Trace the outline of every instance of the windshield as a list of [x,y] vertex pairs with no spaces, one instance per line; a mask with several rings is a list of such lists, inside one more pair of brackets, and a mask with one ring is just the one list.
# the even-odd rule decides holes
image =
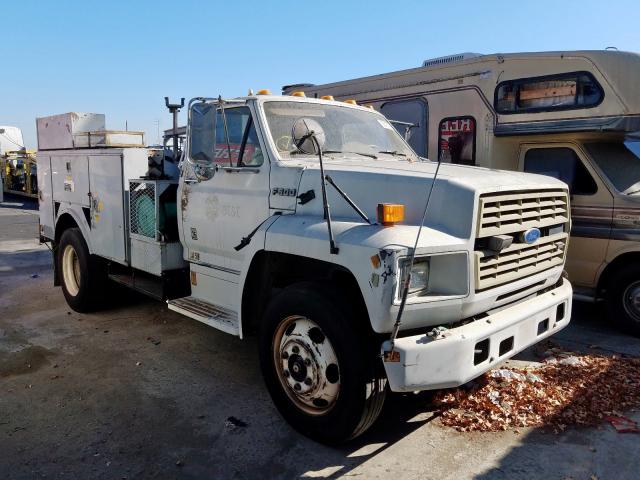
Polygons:
[[625,142],[602,142],[590,143],[584,144],[587,150],[598,166],[614,185],[616,189],[622,193],[630,195],[635,195],[640,194],[640,141],[627,141]]
[[264,104],[269,129],[281,158],[290,158],[302,154],[297,151],[291,139],[292,125],[298,118],[305,117],[315,119],[324,129],[326,140],[323,150],[330,157],[360,155],[372,158],[382,157],[403,160],[417,161],[418,157],[397,133],[394,127],[383,117],[378,114],[344,106],[304,102],[270,101]]

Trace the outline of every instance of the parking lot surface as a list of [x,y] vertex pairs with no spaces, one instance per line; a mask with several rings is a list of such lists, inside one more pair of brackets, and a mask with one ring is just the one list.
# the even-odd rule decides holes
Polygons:
[[[637,479],[640,471],[640,436],[618,433],[607,423],[595,428],[569,428],[561,435],[533,428],[495,433],[461,433],[440,425],[426,394],[391,395],[376,426],[355,441],[335,449],[320,445],[297,434],[277,415],[261,379],[255,339],[240,340],[167,310],[163,304],[116,288],[108,310],[93,314],[79,314],[69,309],[59,288],[53,287],[50,251],[37,243],[37,211],[34,203],[7,196],[0,206],[0,479],[65,478],[129,479],[134,478],[362,478],[469,479]],[[604,323],[598,305],[575,303],[571,325],[552,339],[566,348],[640,356],[640,340],[620,333]],[[525,362],[533,357],[529,351],[518,356]],[[639,412],[626,412],[628,416],[640,422]]]

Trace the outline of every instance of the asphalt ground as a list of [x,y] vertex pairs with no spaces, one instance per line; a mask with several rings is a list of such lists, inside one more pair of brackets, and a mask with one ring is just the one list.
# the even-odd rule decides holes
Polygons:
[[[321,478],[510,479],[640,479],[640,435],[618,433],[607,423],[594,428],[570,428],[558,435],[538,428],[494,433],[461,433],[440,425],[426,394],[390,395],[380,418],[370,431],[349,444],[336,448],[322,446],[296,433],[283,421],[272,404],[261,379],[255,339],[240,340],[167,310],[163,304],[116,288],[110,307],[96,314],[78,314],[69,309],[59,288],[53,287],[51,256],[45,246],[37,245],[37,205],[7,195],[0,205],[0,479],[64,478],[81,479]],[[599,306],[575,302],[571,325],[552,338],[562,346],[579,351],[598,351],[640,356],[640,340],[620,333],[605,323]],[[530,351],[517,356],[525,364],[533,358]],[[640,422],[640,413],[627,414]]]

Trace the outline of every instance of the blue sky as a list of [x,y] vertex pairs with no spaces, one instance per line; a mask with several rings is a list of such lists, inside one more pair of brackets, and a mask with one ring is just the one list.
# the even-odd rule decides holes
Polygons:
[[424,59],[466,51],[483,53],[550,50],[597,49],[614,46],[622,50],[640,52],[640,2],[636,1],[449,1],[377,1],[355,2],[324,0],[320,2],[284,1],[279,2],[160,0],[65,1],[1,0],[2,24],[2,72],[0,76],[0,124],[22,127],[27,147],[35,148],[35,117],[71,111],[106,113],[108,129],[123,129],[127,121],[130,130],[145,130],[149,142],[156,142],[157,119],[161,129],[169,128],[171,121],[162,97],[227,96],[245,95],[248,89],[270,88],[276,94],[284,84],[303,82],[322,83],[418,66]]

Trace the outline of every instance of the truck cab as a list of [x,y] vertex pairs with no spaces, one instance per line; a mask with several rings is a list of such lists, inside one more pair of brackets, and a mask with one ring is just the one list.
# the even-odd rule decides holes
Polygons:
[[[127,177],[140,162],[124,153],[115,156],[112,183],[91,181],[92,169],[107,170],[92,151],[41,150],[42,171],[54,175],[51,164],[64,168],[62,182],[42,182],[41,215],[43,241],[52,242],[58,280],[70,305],[80,311],[97,308],[103,280],[110,278],[166,300],[169,309],[241,338],[257,334],[264,380],[279,411],[299,431],[322,442],[337,443],[364,433],[380,413],[387,391],[405,392],[459,386],[568,325],[573,289],[563,274],[570,226],[570,200],[567,184],[547,176],[443,164],[420,158],[381,113],[365,107],[329,99],[311,99],[299,93],[279,97],[262,92],[237,99],[194,98],[189,104],[185,146],[177,179]],[[91,233],[108,212],[126,212],[123,227],[125,249],[118,259],[106,254]],[[68,190],[82,184],[93,198],[106,199],[85,214],[84,196],[76,206]],[[110,184],[125,185],[110,197],[97,190]],[[91,172],[85,183],[73,176]],[[74,168],[75,157],[82,157],[82,168]]]

